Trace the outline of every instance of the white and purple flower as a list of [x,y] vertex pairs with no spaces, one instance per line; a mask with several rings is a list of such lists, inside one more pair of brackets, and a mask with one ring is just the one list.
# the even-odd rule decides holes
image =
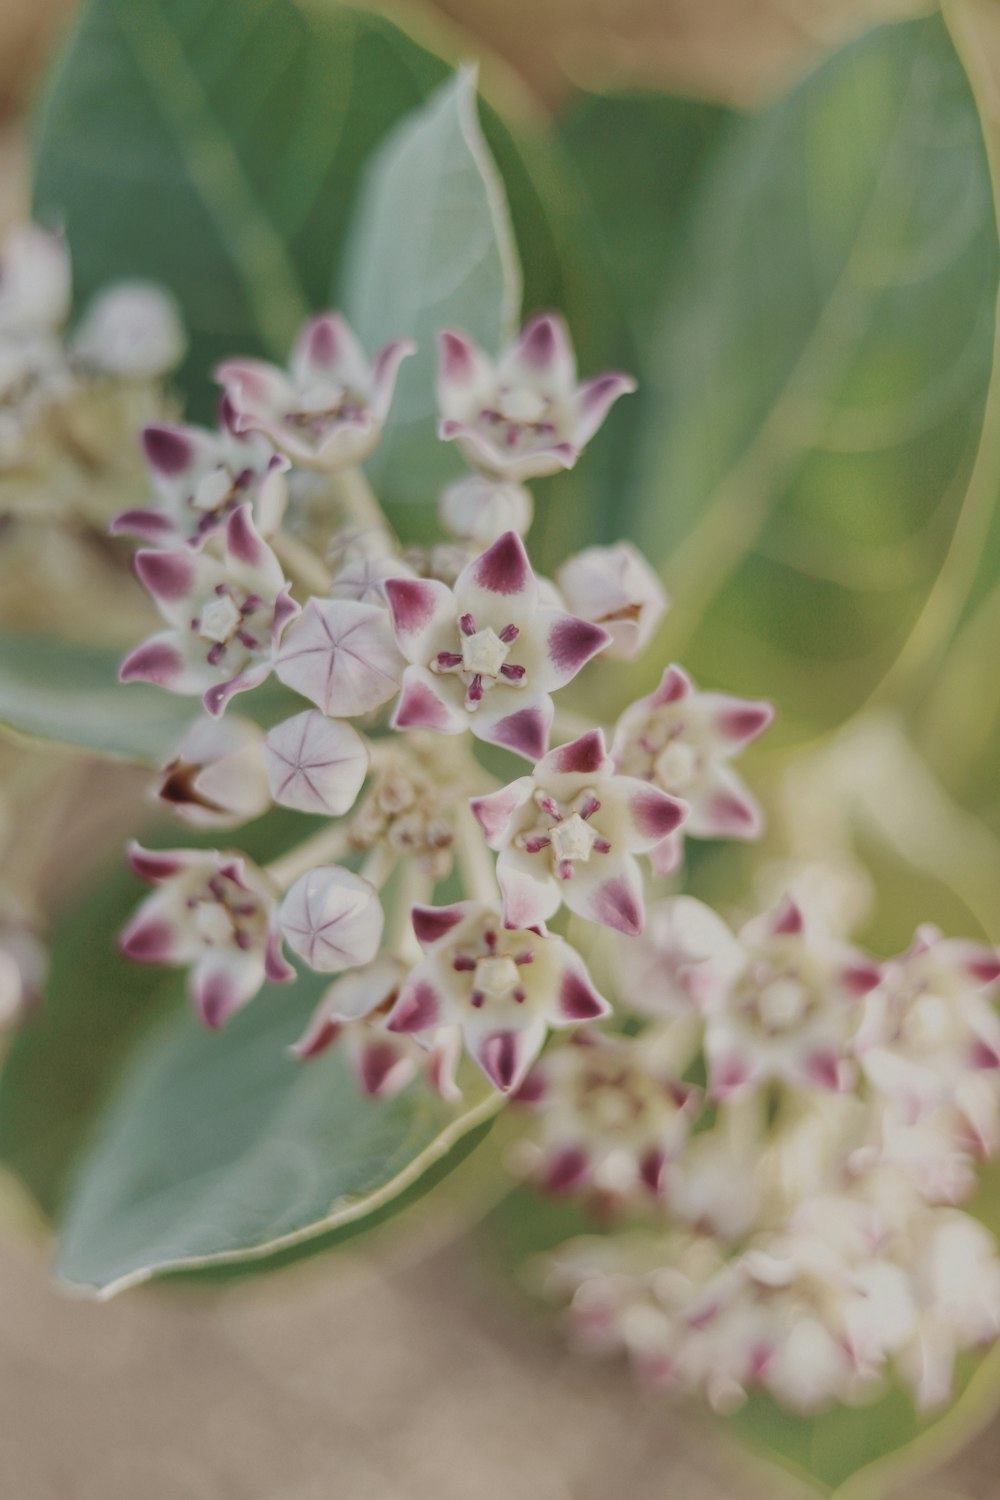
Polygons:
[[609,372],[578,385],[574,351],[562,318],[545,313],[534,318],[495,362],[462,334],[448,330],[439,336],[440,354],[438,379],[439,435],[444,441],[454,441],[468,462],[483,473],[515,482],[572,468],[585,445],[597,431],[615,400],[637,388],[631,376]]
[[375,449],[388,414],[401,361],[415,350],[408,340],[396,340],[381,348],[370,364],[349,326],[337,312],[326,312],[311,319],[300,331],[292,351],[288,370],[258,359],[228,360],[215,372],[231,405],[234,431],[263,433],[296,464],[328,473],[359,465]]
[[568,559],[557,572],[556,581],[568,608],[575,613],[607,628],[613,639],[602,655],[610,659],[633,660],[645,649],[668,606],[667,596],[657,575],[635,547],[626,541],[609,546],[590,547]]
[[504,899],[504,921],[510,927],[532,927],[547,921],[563,903],[579,916],[632,936],[642,931],[644,916],[643,881],[635,854],[653,850],[678,827],[685,815],[685,805],[646,781],[617,774],[600,730],[594,730],[546,754],[532,772],[496,792],[473,800],[471,806],[491,848],[498,850],[497,876]]
[[260,815],[272,805],[265,767],[265,733],[252,721],[233,714],[223,719],[199,718],[193,722],[161,770],[154,796],[178,817],[193,826],[207,828],[235,827]]
[[256,530],[265,538],[278,530],[288,501],[287,476],[290,461],[275,452],[267,441],[251,433],[241,437],[224,424],[217,433],[193,425],[153,424],[143,430],[143,445],[152,481],[160,503],[158,508],[135,508],[122,513],[111,523],[111,533],[133,536],[159,547],[175,547],[181,543],[199,547],[206,537],[222,530],[235,509],[249,502]]
[[535,760],[546,752],[553,714],[551,693],[568,682],[611,639],[603,628],[556,609],[540,606],[538,584],[519,536],[509,531],[463,569],[452,588],[431,579],[389,579],[384,586],[398,645],[408,663],[392,724],[399,729],[422,728],[453,735],[470,729],[475,736]]
[[275,983],[291,982],[296,973],[283,957],[277,918],[278,892],[264,873],[239,853],[184,849],[153,851],[134,843],[129,848],[129,861],[136,874],[157,888],[139,908],[120,938],[124,954],[138,962],[188,968],[190,997],[205,1024],[216,1029],[253,998],[266,980]]
[[689,810],[683,829],[668,837],[653,855],[654,867],[661,876],[671,874],[683,860],[683,837],[755,839],[763,828],[760,809],[728,762],[761,734],[773,720],[773,708],[768,702],[748,700],[716,692],[700,692],[680,667],[668,666],[656,691],[627,707],[618,722],[611,751],[620,771],[647,780],[685,801]]
[[257,686],[269,676],[285,626],[299,611],[277,558],[257,532],[247,503],[233,511],[226,522],[221,559],[205,550],[140,550],[135,557],[136,571],[171,628],[148,639],[127,657],[120,670],[120,681],[147,681],[180,694],[200,694],[207,712],[217,718],[234,695]]
[[406,979],[388,1021],[390,1031],[417,1035],[449,1025],[460,1026],[467,1050],[494,1086],[505,1093],[517,1088],[540,1051],[550,1027],[567,1027],[591,1022],[609,1013],[610,1007],[595,988],[579,954],[559,937],[538,931],[504,929],[498,912],[483,902],[467,901],[444,907],[413,907],[413,929],[425,955]]

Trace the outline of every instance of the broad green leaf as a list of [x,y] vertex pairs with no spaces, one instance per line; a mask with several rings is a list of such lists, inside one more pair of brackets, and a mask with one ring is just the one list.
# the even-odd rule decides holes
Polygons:
[[[193,340],[181,382],[194,417],[204,419],[214,410],[210,370],[219,359],[242,351],[283,359],[298,323],[309,312],[328,305],[363,167],[386,133],[448,78],[451,65],[380,15],[339,5],[278,0],[147,0],[87,0],[50,81],[36,124],[34,210],[43,219],[65,223],[72,252],[77,295],[83,299],[114,276],[145,275],[164,281],[179,297]],[[494,111],[484,108],[484,130],[507,182],[517,234],[530,259],[529,295],[533,303],[559,303],[582,295],[583,278],[568,262],[574,259],[572,191],[549,192],[559,162],[530,131],[523,149]],[[542,203],[559,199],[558,218]]]
[[[172,694],[144,684],[121,685],[116,678],[123,653],[111,649],[49,637],[0,632],[0,728],[117,758],[159,764],[200,710],[198,699]],[[266,725],[292,712],[302,701],[272,680],[235,707]]]
[[559,124],[560,141],[578,172],[588,197],[594,222],[594,239],[603,257],[618,305],[628,322],[636,347],[645,358],[646,346],[657,339],[653,316],[660,304],[664,278],[676,250],[689,210],[690,196],[705,166],[706,158],[731,114],[713,104],[651,93],[589,94],[580,99]]
[[217,1037],[204,1031],[186,1004],[143,1044],[127,1068],[119,1092],[77,1168],[75,1189],[62,1222],[57,1271],[67,1281],[111,1294],[162,1272],[264,1257],[351,1225],[397,1198],[495,1112],[500,1098],[482,1090],[456,1110],[417,1084],[390,1101],[370,1101],[360,1093],[342,1048],[309,1065],[298,1064],[287,1053],[324,988],[322,976],[303,976],[292,990],[269,987]]
[[123,687],[116,678],[123,653],[105,648],[62,641],[52,637],[26,636],[4,633],[0,643],[0,725],[18,733],[130,759],[157,762],[179,737],[197,709],[197,702],[142,685]]
[[521,302],[521,274],[504,188],[477,121],[475,71],[464,69],[413,116],[403,121],[382,145],[367,172],[346,249],[340,302],[365,347],[374,350],[396,335],[413,339],[418,351],[402,368],[389,422],[368,469],[376,489],[397,499],[424,500],[466,467],[450,447],[436,439],[436,331],[446,327],[459,328],[493,352],[515,331]]
[[938,16],[875,31],[833,58],[781,103],[731,125],[709,162],[683,245],[664,290],[642,471],[632,511],[636,535],[661,562],[675,601],[662,644],[704,678],[731,685],[738,660],[740,689],[774,696],[782,705],[786,732],[835,724],[867,697],[889,669],[932,586],[963,516],[963,504],[981,431],[992,357],[998,254],[993,204],[979,121],[966,77]]

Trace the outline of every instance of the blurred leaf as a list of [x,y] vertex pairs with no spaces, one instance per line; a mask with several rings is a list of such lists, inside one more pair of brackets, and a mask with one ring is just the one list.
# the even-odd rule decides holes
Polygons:
[[652,318],[659,306],[664,280],[689,210],[690,194],[730,113],[716,105],[663,95],[635,93],[583,96],[560,122],[560,138],[588,194],[594,222],[594,239],[602,254],[614,292],[636,344],[645,357],[647,344],[656,344],[656,328]]
[[195,714],[198,702],[143,685],[124,687],[116,680],[122,654],[113,650],[46,637],[4,634],[0,642],[0,724],[19,733],[134,760],[158,762]]
[[[450,65],[380,16],[334,4],[299,4],[292,0],[150,0],[139,7],[123,0],[87,0],[53,76],[38,119],[34,205],[37,216],[65,224],[73,254],[77,297],[85,298],[114,277],[140,275],[160,279],[178,295],[193,338],[181,381],[195,418],[206,419],[213,409],[209,372],[218,359],[236,353],[263,353],[283,360],[299,321],[310,311],[327,306],[364,163],[388,131],[449,77]],[[506,181],[517,235],[529,264],[526,292],[531,302],[585,301],[586,259],[575,251],[576,213],[571,185],[561,182],[558,157],[527,131],[523,147],[491,109],[483,107],[483,128]],[[397,224],[393,240],[408,241]]]
[[[79,903],[57,918],[50,933],[51,971],[44,1004],[33,1011],[15,1035],[4,1063],[0,1093],[0,1159],[22,1180],[45,1213],[52,1217],[63,1202],[73,1163],[114,1078],[145,1029],[176,999],[176,975],[128,962],[119,953],[115,937],[146,890],[123,864],[90,883]],[[239,847],[252,858],[261,862],[277,855],[314,830],[316,821],[278,808],[239,831]],[[175,825],[143,835],[147,843],[159,847],[177,845],[208,847],[229,842],[226,833],[204,834]]]
[[[116,650],[49,637],[0,632],[0,726],[30,737],[49,740],[110,756],[158,765],[201,709],[197,697],[176,695],[144,684],[119,684],[117,674],[123,654]],[[301,700],[273,680],[242,700],[237,709],[267,726],[301,707]]]
[[992,356],[998,251],[989,176],[974,101],[942,22],[937,16],[876,31],[834,58],[781,103],[733,125],[710,160],[685,241],[664,292],[640,490],[633,499],[634,531],[663,565],[675,603],[661,640],[707,680],[729,683],[738,658],[742,689],[776,696],[791,728],[830,726],[858,707],[889,667],[931,586],[958,525],[981,430]]
[[375,350],[399,335],[413,339],[418,352],[404,364],[386,431],[366,468],[377,490],[398,500],[425,500],[466,468],[453,449],[436,438],[436,331],[448,327],[460,328],[487,350],[497,350],[516,328],[521,302],[521,274],[504,189],[478,124],[474,70],[464,69],[413,116],[403,121],[380,147],[365,177],[347,241],[339,302],[366,349]]
[[77,1168],[74,1191],[62,1222],[57,1272],[66,1280],[110,1294],[164,1271],[264,1256],[352,1224],[396,1198],[494,1112],[501,1099],[491,1091],[457,1111],[417,1084],[390,1101],[373,1101],[361,1095],[342,1047],[312,1065],[298,1063],[287,1054],[328,981],[308,974],[292,990],[268,986],[217,1038],[202,1028],[186,1004],[140,1047],[126,1070],[120,1090]]

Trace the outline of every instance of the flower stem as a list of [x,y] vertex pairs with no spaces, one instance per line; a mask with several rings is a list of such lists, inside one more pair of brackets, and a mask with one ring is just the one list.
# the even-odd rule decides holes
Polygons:
[[279,530],[270,540],[272,548],[294,583],[298,583],[311,594],[325,597],[329,592],[331,580],[329,571],[316,552],[297,538]]
[[361,469],[356,467],[341,471],[332,476],[332,490],[337,501],[353,524],[365,530],[381,531],[394,540],[392,530],[377,499]]
[[474,900],[492,904],[497,901],[498,891],[494,864],[480,829],[467,805],[462,804],[456,810],[455,854],[467,895]]
[[350,838],[348,826],[338,823],[319,832],[265,867],[265,872],[277,887],[283,891],[288,889],[296,880],[313,869],[324,864],[335,863],[346,854],[350,846]]

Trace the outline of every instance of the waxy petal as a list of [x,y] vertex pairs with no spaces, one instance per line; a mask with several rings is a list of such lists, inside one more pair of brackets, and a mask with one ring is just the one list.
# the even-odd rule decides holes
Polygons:
[[190,995],[195,1008],[205,1025],[211,1029],[218,1029],[257,994],[265,978],[264,967],[258,954],[244,954],[228,949],[211,949],[199,958],[192,969],[189,978]]
[[572,680],[584,665],[607,646],[611,638],[607,630],[596,624],[556,610],[539,609],[535,617],[537,626],[544,635],[545,646],[543,658],[532,685],[543,691],[550,691],[563,686]]
[[387,1028],[390,1032],[403,1033],[420,1032],[439,1026],[444,1018],[444,1003],[442,995],[424,965],[420,965],[411,974],[403,986],[398,999],[388,1019]]
[[600,861],[576,865],[571,879],[560,882],[560,890],[564,904],[578,915],[631,937],[641,934],[644,924],[643,884],[637,863],[630,855],[615,857],[612,853]]
[[502,1093],[510,1093],[518,1088],[544,1044],[546,1033],[545,1021],[539,1018],[531,1018],[522,1029],[488,1029],[476,1022],[466,1029],[466,1043],[471,1056],[491,1083]]
[[264,750],[267,778],[275,803],[302,811],[338,817],[353,806],[367,775],[370,757],[366,743],[351,725],[327,718],[317,710],[309,710],[279,724],[266,735]]
[[392,727],[398,729],[428,729],[447,734],[463,734],[470,726],[469,716],[463,709],[448,701],[443,697],[434,674],[419,666],[411,665],[403,672],[400,697],[391,719]]
[[387,578],[383,586],[399,648],[408,661],[425,666],[443,638],[456,631],[460,611],[452,591],[439,581],[400,577]]
[[572,440],[577,447],[583,449],[603,423],[612,405],[624,395],[634,393],[638,385],[632,377],[620,372],[608,372],[587,381],[580,386],[574,396],[574,421],[572,429]]
[[459,614],[471,613],[479,623],[490,623],[499,608],[509,620],[516,621],[536,610],[538,594],[537,583],[522,540],[515,531],[508,531],[501,536],[480,556],[469,563],[456,580],[454,594]]
[[390,408],[400,367],[403,361],[416,352],[416,345],[408,339],[397,339],[383,346],[374,357],[371,375],[371,409],[376,418],[383,423],[386,418]]
[[481,708],[476,714],[466,716],[466,723],[476,738],[511,750],[529,760],[536,761],[546,753],[555,707],[547,694],[525,695],[520,697],[517,707],[510,711],[488,707]]
[[530,798],[534,785],[534,778],[522,777],[493,793],[471,799],[470,806],[490,847],[496,849],[502,847],[504,837],[514,813]]
[[570,397],[576,383],[576,362],[572,344],[565,322],[558,314],[544,313],[535,316],[522,330],[515,342],[498,363],[497,378],[502,385],[540,389],[566,399]]
[[308,698],[331,717],[350,717],[370,712],[390,699],[399,687],[404,664],[384,609],[345,599],[327,600],[312,599],[308,602],[299,619],[287,628],[275,660],[275,671],[280,680]]
[[495,383],[495,373],[492,363],[470,339],[455,331],[445,330],[438,334],[438,352],[437,399],[439,408],[444,419],[457,419],[481,405],[490,397]]
[[285,897],[280,910],[281,931],[292,949],[317,972],[334,972],[370,963],[379,949],[385,917],[377,893],[363,878],[337,865],[313,870],[295,882]]

